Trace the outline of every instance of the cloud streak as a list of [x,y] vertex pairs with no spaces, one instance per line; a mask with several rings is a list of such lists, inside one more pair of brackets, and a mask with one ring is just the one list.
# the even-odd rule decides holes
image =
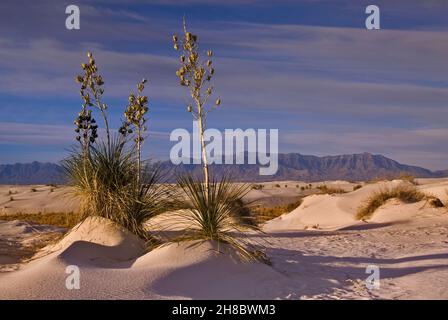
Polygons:
[[[438,167],[448,160],[439,144],[448,134],[443,128],[448,116],[446,105],[448,100],[447,79],[448,34],[443,23],[424,30],[416,26],[406,30],[386,29],[374,32],[343,26],[299,25],[278,20],[272,23],[251,22],[227,18],[191,22],[192,31],[199,34],[203,50],[211,48],[215,51],[216,75],[216,92],[223,100],[224,111],[218,111],[219,121],[210,122],[230,129],[237,123],[244,127],[269,127],[282,129],[283,150],[306,151],[322,154],[357,151],[387,152],[400,159],[415,159],[415,164]],[[112,6],[105,2],[81,1],[83,18],[80,32],[69,33],[63,27],[63,14],[66,2],[43,1],[24,11],[14,2],[2,2],[0,12],[0,110],[26,114],[30,105],[21,105],[19,99],[36,100],[36,108],[42,110],[39,123],[51,118],[45,101],[53,99],[65,107],[78,99],[78,85],[73,81],[88,50],[93,51],[106,82],[106,98],[122,102],[142,77],[149,78],[148,90],[152,111],[163,110],[154,127],[155,132],[167,132],[184,123],[162,107],[174,106],[182,112],[187,93],[178,86],[175,71],[178,65],[176,53],[172,50],[171,36],[180,26],[179,18],[172,18],[185,7],[168,2],[152,1],[154,12],[137,9],[145,6],[132,1],[126,9],[117,2]],[[72,129],[53,122],[46,125],[4,122],[0,134],[0,151],[7,150],[7,145],[65,145],[72,137]],[[378,1],[384,9],[386,24],[391,16],[400,16],[408,24],[402,12],[415,17],[419,7],[435,19],[446,8],[436,1],[416,2],[404,8],[386,1]],[[220,12],[242,5],[270,6],[263,0],[236,0],[225,4],[210,4]],[[360,9],[352,2],[340,1],[345,13]],[[309,0],[300,5],[324,6],[335,2]],[[201,0],[191,0],[184,4],[197,8],[204,4]],[[351,131],[335,130],[337,126],[350,127]],[[52,130],[60,130],[61,136],[52,137]],[[285,1],[286,9],[295,3]]]

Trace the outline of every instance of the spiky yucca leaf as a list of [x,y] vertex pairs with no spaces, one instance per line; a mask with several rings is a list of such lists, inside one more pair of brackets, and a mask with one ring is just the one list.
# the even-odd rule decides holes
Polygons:
[[120,137],[116,137],[109,143],[100,141],[96,145],[92,146],[87,156],[82,149],[75,149],[69,157],[62,161],[62,165],[75,194],[80,201],[81,209],[81,220],[89,216],[100,216],[111,220],[121,225],[137,235],[147,240],[151,240],[144,228],[144,222],[148,219],[167,210],[170,204],[168,200],[169,187],[160,183],[160,176],[158,168],[146,166],[142,180],[136,179],[138,170],[134,151],[125,147],[127,142]]
[[207,188],[203,182],[190,175],[178,177],[178,185],[184,194],[183,206],[184,210],[180,210],[177,214],[183,221],[187,225],[182,236],[175,239],[177,241],[195,240],[199,239],[216,241],[228,244],[235,249],[243,260],[260,260],[267,262],[265,255],[260,251],[255,249],[254,243],[249,242],[244,238],[243,231],[250,229],[260,231],[255,225],[245,223],[240,214],[244,196],[250,191],[249,185],[232,183],[229,179],[224,176],[220,181],[212,179]]

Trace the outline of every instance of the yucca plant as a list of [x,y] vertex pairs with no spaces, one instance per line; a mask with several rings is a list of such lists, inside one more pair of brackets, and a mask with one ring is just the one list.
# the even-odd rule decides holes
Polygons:
[[149,219],[160,213],[169,210],[173,192],[168,185],[161,183],[160,170],[157,166],[147,165],[141,172],[141,179],[136,181],[137,165],[135,151],[128,149],[122,137],[112,137],[110,145],[103,141],[99,141],[90,148],[90,156],[88,162],[84,160],[83,154],[79,149],[74,151],[69,157],[62,161],[62,165],[78,199],[80,199],[81,213],[80,221],[89,216],[100,216],[111,220],[121,225],[145,240],[153,240],[144,229],[144,223]]
[[261,231],[256,225],[251,223],[246,223],[245,217],[240,214],[243,202],[243,197],[250,191],[250,187],[245,184],[237,184],[233,183],[225,176],[218,181],[212,178],[209,182],[208,188],[205,188],[205,184],[200,180],[190,175],[178,176],[178,185],[183,192],[184,197],[178,206],[183,209],[178,211],[175,215],[178,219],[177,220],[184,228],[183,234],[172,241],[207,240],[215,241],[219,243],[227,244],[234,248],[243,261],[257,260],[269,262],[264,253],[256,248],[261,247],[260,243],[248,240],[244,235],[248,230]]
[[[147,104],[148,98],[142,95],[145,79],[138,86],[138,94],[136,98],[131,93],[130,103],[126,108],[124,125],[119,129],[120,134],[115,136],[111,135],[106,111],[107,107],[101,100],[104,91],[102,87],[104,81],[98,73],[98,69],[92,54],[88,53],[89,62],[81,65],[85,75],[79,76],[75,79],[81,84],[81,94],[83,101],[81,112],[75,121],[77,136],[76,138],[80,143],[62,163],[64,169],[69,181],[81,203],[81,219],[91,216],[100,216],[111,220],[128,229],[135,234],[147,240],[153,239],[145,232],[144,225],[146,220],[168,209],[170,204],[168,193],[173,199],[173,192],[165,185],[160,183],[160,170],[153,166],[146,165],[142,167],[141,152],[145,119],[145,114],[148,110]],[[106,128],[106,139],[98,138],[98,127],[92,112],[96,110],[100,112]],[[130,139],[134,129],[137,134]]]
[[208,103],[213,93],[213,87],[210,83],[215,73],[212,60],[213,53],[210,49],[206,52],[207,58],[201,60],[198,37],[187,30],[185,19],[183,19],[183,34],[179,40],[177,35],[173,35],[174,49],[181,52],[180,59],[180,68],[175,72],[180,81],[180,85],[188,88],[191,99],[187,106],[187,111],[191,113],[194,120],[198,122],[203,170],[203,181],[189,175],[178,177],[178,185],[184,194],[185,199],[184,206],[188,209],[179,211],[181,216],[188,226],[180,240],[190,240],[199,239],[216,241],[225,243],[236,249],[242,258],[246,260],[258,259],[266,261],[265,256],[250,243],[242,238],[242,231],[248,228],[256,229],[255,224],[246,224],[241,213],[246,211],[243,198],[251,188],[247,185],[240,185],[234,184],[224,175],[220,181],[216,180],[210,173],[208,163],[204,133],[209,112],[221,104],[221,99],[216,99],[214,104]]

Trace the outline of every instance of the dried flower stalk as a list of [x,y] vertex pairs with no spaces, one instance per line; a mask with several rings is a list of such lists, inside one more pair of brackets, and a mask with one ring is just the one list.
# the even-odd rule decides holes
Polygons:
[[183,21],[183,34],[180,40],[177,35],[173,35],[174,49],[180,52],[180,68],[175,72],[180,81],[180,85],[188,88],[191,98],[192,103],[187,105],[187,111],[191,113],[194,120],[198,121],[200,134],[201,152],[202,157],[205,186],[208,190],[209,182],[209,172],[208,161],[205,147],[204,132],[206,128],[206,121],[208,113],[214,108],[221,104],[221,100],[218,98],[213,105],[206,105],[213,92],[213,87],[210,83],[215,73],[212,60],[213,52],[210,50],[207,51],[207,60],[201,60],[199,53],[198,37],[187,30],[185,19]]

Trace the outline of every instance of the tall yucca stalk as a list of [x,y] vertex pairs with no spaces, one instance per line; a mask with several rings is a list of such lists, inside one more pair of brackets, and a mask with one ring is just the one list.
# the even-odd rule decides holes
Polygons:
[[147,128],[145,124],[147,120],[146,121],[145,114],[149,111],[148,104],[148,97],[143,94],[144,86],[147,81],[148,80],[144,79],[137,85],[137,96],[133,93],[130,94],[129,99],[129,103],[124,113],[125,119],[122,126],[119,131],[124,137],[125,135],[135,133],[134,141],[136,146],[137,156],[137,183],[139,183],[141,178],[141,173],[142,169],[141,164],[141,149],[144,139],[143,135]]
[[[87,52],[87,56],[89,61],[80,65],[83,70],[83,74],[76,77],[76,81],[81,84],[80,93],[83,101],[82,108],[78,118],[75,120],[76,130],[81,130],[83,134],[77,137],[78,142],[83,140],[84,148],[88,150],[88,146],[93,143],[98,136],[96,132],[97,125],[95,125],[95,120],[89,119],[92,113],[91,108],[96,107],[100,112],[105,125],[108,146],[111,142],[110,131],[108,119],[106,111],[108,106],[102,102],[102,96],[104,92],[103,86],[104,82],[102,77],[98,72],[98,68],[91,52]],[[88,131],[92,129],[92,133],[89,137]],[[80,133],[80,131],[75,132]]]
[[180,51],[180,68],[175,72],[180,81],[180,85],[188,88],[192,100],[187,107],[187,111],[191,113],[194,120],[198,121],[199,129],[201,150],[205,187],[207,189],[210,182],[208,161],[206,153],[204,134],[206,127],[207,114],[215,107],[220,105],[221,101],[218,97],[214,105],[208,105],[207,103],[213,92],[213,87],[210,82],[215,72],[211,58],[213,54],[211,50],[207,50],[207,59],[201,60],[198,41],[198,36],[191,33],[187,30],[185,19],[183,21],[183,36],[179,39],[177,35],[173,35],[174,47],[175,51]]

